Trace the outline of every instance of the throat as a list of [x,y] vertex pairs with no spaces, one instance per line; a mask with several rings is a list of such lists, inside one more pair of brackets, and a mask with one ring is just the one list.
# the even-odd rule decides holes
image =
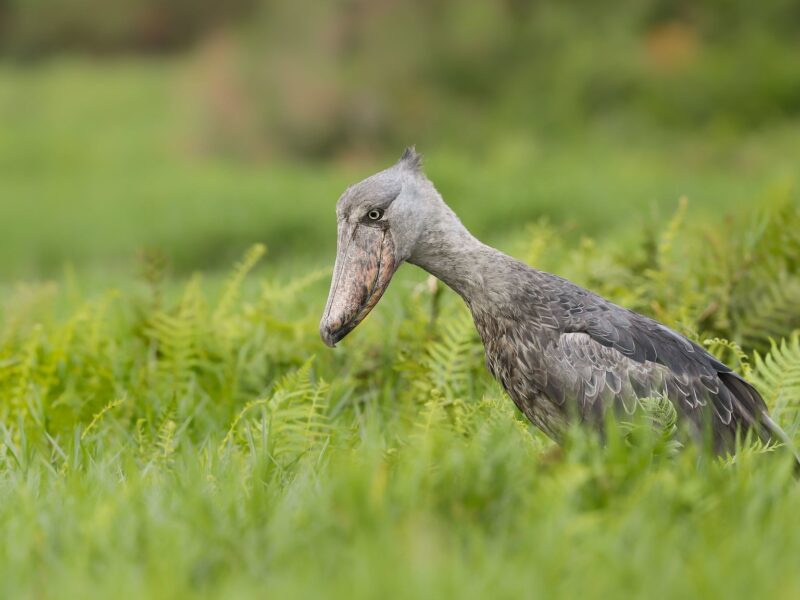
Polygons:
[[461,296],[470,307],[487,302],[495,302],[510,294],[510,281],[503,276],[509,272],[510,263],[518,262],[499,251],[484,244],[477,239],[459,222],[457,226],[433,229],[417,247],[414,254],[408,262],[420,267],[436,277]]

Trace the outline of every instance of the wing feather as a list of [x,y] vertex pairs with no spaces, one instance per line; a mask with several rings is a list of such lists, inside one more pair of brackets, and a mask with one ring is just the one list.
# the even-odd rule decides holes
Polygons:
[[[630,382],[630,390],[624,385],[615,398],[624,402],[623,396],[630,391],[638,398],[661,393],[668,397],[682,414],[701,427],[708,407],[713,416],[712,429],[716,436],[734,436],[738,429],[753,429],[764,439],[771,437],[763,417],[768,410],[759,393],[742,378],[696,343],[652,319],[613,304],[582,289],[582,311],[565,315],[562,337],[567,341],[560,345],[567,353],[565,360],[574,366],[581,361],[581,356],[594,356],[594,369],[612,371]],[[576,350],[575,345],[595,346],[594,350]],[[600,352],[596,347],[605,348],[606,357]]]
[[786,437],[768,417],[765,403],[756,390],[742,378],[696,343],[654,320],[619,306],[560,277],[530,269],[520,263],[515,273],[522,282],[503,308],[470,305],[485,344],[490,370],[501,382],[522,411],[535,423],[555,437],[561,426],[574,416],[587,420],[600,418],[608,408],[633,413],[642,398],[662,397],[672,402],[681,418],[704,436],[709,426],[718,449],[728,448],[738,432],[753,430],[764,439]]

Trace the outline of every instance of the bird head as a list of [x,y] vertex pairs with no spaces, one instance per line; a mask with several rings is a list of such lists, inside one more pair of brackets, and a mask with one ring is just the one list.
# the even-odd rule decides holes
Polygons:
[[378,302],[400,264],[412,256],[430,213],[441,200],[432,185],[422,173],[420,155],[412,148],[408,148],[393,166],[349,187],[341,196],[337,205],[338,234],[337,253],[328,300],[320,325],[321,339],[332,348],[360,323]]

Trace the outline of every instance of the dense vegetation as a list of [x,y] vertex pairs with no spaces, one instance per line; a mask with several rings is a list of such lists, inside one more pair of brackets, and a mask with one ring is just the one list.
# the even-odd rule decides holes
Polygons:
[[[224,277],[196,275],[181,283],[168,276],[164,252],[141,252],[135,277],[112,289],[73,267],[55,280],[15,285],[5,291],[0,332],[0,390],[2,417],[0,478],[0,583],[3,597],[212,596],[253,594],[372,596],[388,591],[397,596],[516,594],[573,597],[577,595],[795,597],[800,591],[797,568],[800,489],[785,453],[773,446],[746,446],[736,458],[714,459],[674,445],[669,411],[653,410],[661,434],[642,437],[638,424],[629,424],[605,447],[579,432],[561,452],[526,423],[484,370],[480,346],[466,310],[454,295],[406,268],[374,314],[335,352],[318,341],[316,329],[330,267],[249,274],[266,251],[257,244]],[[506,247],[519,257],[560,273],[688,333],[746,374],[762,391],[778,421],[797,439],[800,425],[800,236],[800,212],[790,190],[777,190],[728,220],[698,220],[691,204],[680,202],[668,223],[644,228],[625,242],[585,237],[575,244],[563,225],[538,220]]]
[[[380,308],[340,350],[326,351],[317,339],[316,323],[328,273],[313,270],[290,281],[263,280],[255,288],[243,282],[265,248],[254,246],[213,294],[198,275],[176,291],[165,284],[160,257],[144,257],[140,287],[84,295],[73,280],[20,287],[5,301],[0,342],[0,381],[3,413],[0,488],[0,579],[5,597],[171,596],[258,593],[365,595],[391,590],[398,595],[483,595],[497,592],[572,597],[578,594],[794,597],[800,590],[797,568],[800,488],[784,455],[772,446],[746,447],[736,459],[716,460],[670,444],[669,415],[663,437],[640,438],[632,428],[605,447],[579,433],[561,453],[530,427],[483,371],[480,346],[468,315],[454,295],[403,276]],[[797,298],[800,212],[784,200],[734,236],[707,229],[706,252],[700,251],[679,215],[654,240],[629,256],[615,258],[586,238],[577,249],[560,244],[556,227],[537,225],[517,251],[529,260],[544,263],[697,336],[701,327],[769,350],[752,358],[733,343],[702,333],[698,339],[746,373],[760,388],[777,418],[797,438],[800,401],[800,338],[796,332],[779,342],[766,341],[797,326]],[[727,262],[707,263],[717,251]]]

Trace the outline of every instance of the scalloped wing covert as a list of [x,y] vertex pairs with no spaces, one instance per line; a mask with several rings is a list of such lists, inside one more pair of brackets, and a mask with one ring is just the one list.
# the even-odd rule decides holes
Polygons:
[[697,344],[653,320],[618,306],[562,278],[523,267],[520,279],[526,281],[506,306],[491,310],[471,305],[477,327],[484,342],[489,370],[501,383],[523,413],[550,436],[559,439],[566,424],[574,418],[600,425],[607,409],[632,414],[641,398],[664,397],[672,402],[682,420],[689,423],[693,432],[699,435],[709,426],[717,449],[729,448],[738,430],[753,430],[762,437],[770,437],[761,416],[766,414],[766,405],[752,386]]

